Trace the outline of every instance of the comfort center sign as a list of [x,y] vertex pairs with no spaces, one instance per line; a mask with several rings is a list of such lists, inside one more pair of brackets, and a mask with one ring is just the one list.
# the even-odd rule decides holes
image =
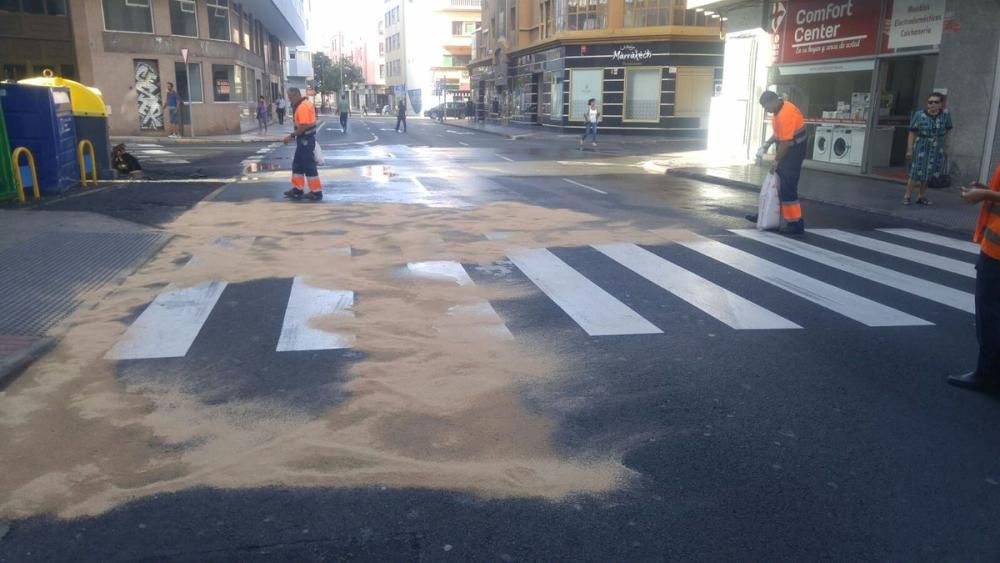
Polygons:
[[875,54],[877,41],[880,30],[881,2],[869,0],[789,0],[772,4],[771,25],[779,64],[854,57],[871,56]]

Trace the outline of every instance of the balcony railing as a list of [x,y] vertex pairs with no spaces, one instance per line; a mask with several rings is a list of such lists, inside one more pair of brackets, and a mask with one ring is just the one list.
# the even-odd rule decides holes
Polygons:
[[449,6],[453,8],[470,8],[481,9],[481,0],[449,0]]

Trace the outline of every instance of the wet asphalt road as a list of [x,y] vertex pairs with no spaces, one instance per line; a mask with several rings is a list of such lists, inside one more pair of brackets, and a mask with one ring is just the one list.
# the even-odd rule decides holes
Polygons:
[[[731,295],[746,299],[790,325],[784,330],[740,330],[654,283],[588,243],[549,247],[542,267],[513,259],[464,266],[475,284],[527,290],[525,296],[490,302],[513,337],[573,357],[573,369],[557,378],[518,387],[527,411],[555,422],[554,448],[571,460],[614,451],[634,476],[628,485],[610,493],[573,495],[559,499],[487,497],[437,488],[331,487],[198,488],[139,499],[97,516],[66,520],[44,515],[12,522],[6,536],[0,530],[0,561],[407,561],[411,560],[766,561],[995,561],[1000,558],[1000,446],[994,435],[1000,416],[996,399],[949,388],[943,378],[972,369],[975,351],[973,316],[963,309],[974,285],[967,273],[975,254],[877,229],[907,228],[960,240],[961,234],[933,230],[881,216],[805,202],[806,227],[861,235],[867,247],[809,233],[801,242],[827,251],[825,263],[731,232],[749,226],[741,217],[756,204],[756,193],[648,173],[640,165],[649,155],[692,147],[691,143],[657,144],[608,142],[581,152],[572,138],[516,141],[414,119],[405,135],[392,130],[395,120],[353,118],[345,135],[331,116],[319,136],[327,155],[325,201],[307,205],[404,204],[463,210],[503,202],[584,213],[641,230],[671,229],[699,236],[692,245],[623,241],[639,243],[647,264],[662,258]],[[244,373],[296,373],[281,384],[281,398],[309,415],[342,405],[344,380],[320,381],[308,377],[320,366],[343,373],[358,355],[350,350],[332,350],[289,358],[257,344],[279,340],[292,279],[270,279],[229,284],[186,357],[164,360],[147,370],[142,360],[122,361],[117,373],[127,386],[152,377],[185,378],[196,400],[213,404],[276,396],[272,381]],[[273,201],[283,205],[281,177],[290,167],[291,147],[254,145],[225,151],[229,160],[212,164],[236,180],[211,196],[217,202]],[[588,335],[623,321],[588,317],[601,307],[575,308],[573,288],[591,283],[649,323],[649,334]],[[820,281],[794,294],[779,284],[788,277],[779,266]],[[569,266],[568,286],[540,281],[553,263]],[[231,356],[258,370],[224,370]],[[741,252],[712,257],[719,244]],[[878,243],[896,245],[894,253],[877,252]],[[760,322],[765,312],[740,317]]]

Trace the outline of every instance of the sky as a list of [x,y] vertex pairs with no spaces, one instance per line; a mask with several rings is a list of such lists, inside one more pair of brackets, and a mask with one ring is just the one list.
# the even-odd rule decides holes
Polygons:
[[368,31],[375,32],[377,21],[380,16],[382,0],[311,0],[311,8],[308,43],[312,51],[325,51],[329,49],[333,37],[338,32],[350,33],[359,36]]

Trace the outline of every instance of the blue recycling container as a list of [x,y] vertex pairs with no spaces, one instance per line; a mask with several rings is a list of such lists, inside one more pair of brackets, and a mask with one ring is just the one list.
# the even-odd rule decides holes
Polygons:
[[11,149],[22,146],[31,151],[35,162],[40,192],[58,195],[80,182],[76,150],[76,134],[69,90],[65,88],[53,88],[22,84],[0,83],[0,93]]

